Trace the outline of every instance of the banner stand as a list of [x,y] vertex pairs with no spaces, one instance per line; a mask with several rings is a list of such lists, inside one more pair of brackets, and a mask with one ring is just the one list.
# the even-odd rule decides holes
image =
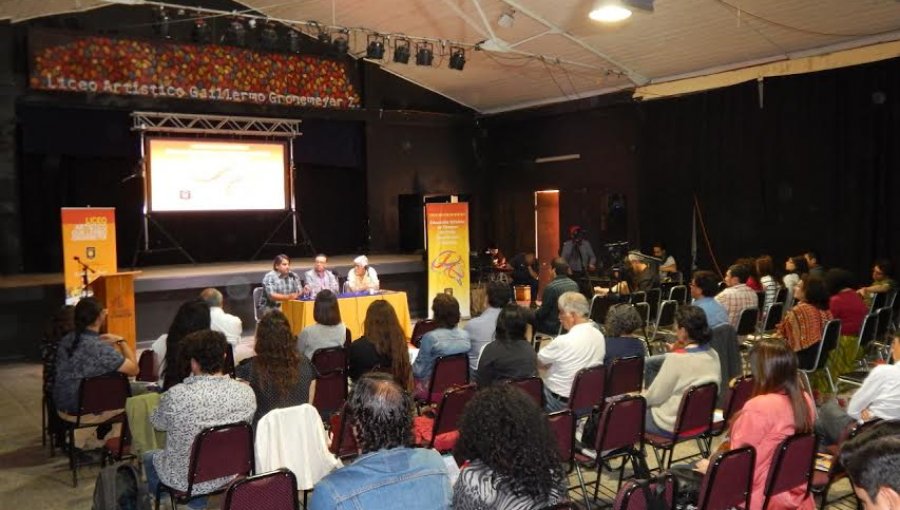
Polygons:
[[430,303],[438,293],[447,293],[452,295],[459,301],[461,317],[467,318],[471,315],[470,308],[469,229],[468,203],[459,202],[455,203],[425,203],[425,217],[427,237],[427,257],[429,314],[431,318]]

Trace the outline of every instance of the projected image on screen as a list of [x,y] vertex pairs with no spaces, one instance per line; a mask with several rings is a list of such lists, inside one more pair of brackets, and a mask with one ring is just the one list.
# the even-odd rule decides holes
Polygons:
[[149,139],[149,158],[150,209],[155,212],[166,211],[282,210],[286,208],[286,147],[283,143],[200,141],[161,139]]

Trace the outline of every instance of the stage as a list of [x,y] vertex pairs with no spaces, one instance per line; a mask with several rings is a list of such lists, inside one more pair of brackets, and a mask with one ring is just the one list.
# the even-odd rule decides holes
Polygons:
[[[264,274],[272,268],[270,259],[262,261],[160,266],[135,268],[142,273],[135,280],[137,333],[138,343],[154,339],[165,332],[180,303],[198,295],[204,287],[217,287],[224,293],[226,310],[242,319],[245,335],[252,334],[255,323],[251,299],[252,289],[260,285]],[[3,306],[0,315],[0,359],[38,358],[40,339],[52,315],[64,302],[63,277],[61,273],[49,274],[30,274],[0,277],[0,302]],[[425,265],[421,255],[385,254],[368,256],[370,264],[378,273],[382,288],[407,292],[410,312],[413,317],[423,316],[427,308]],[[345,277],[352,266],[352,260],[356,254],[329,256],[328,266],[336,275]],[[300,276],[313,265],[313,257],[292,259],[291,269]]]

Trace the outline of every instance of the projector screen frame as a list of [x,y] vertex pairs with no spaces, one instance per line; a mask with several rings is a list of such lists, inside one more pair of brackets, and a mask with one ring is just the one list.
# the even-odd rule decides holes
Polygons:
[[[150,136],[144,136],[142,142],[142,154],[144,178],[144,206],[145,214],[164,215],[226,214],[235,213],[285,213],[295,211],[294,190],[293,139],[258,139],[241,139],[233,137],[219,136],[211,137],[167,136],[157,133]],[[153,204],[153,194],[152,179],[153,181],[151,143],[157,140],[184,142],[210,143],[261,144],[280,145],[282,149],[283,163],[282,170],[284,201],[284,206],[280,208],[266,209],[218,209],[178,210],[154,209]]]

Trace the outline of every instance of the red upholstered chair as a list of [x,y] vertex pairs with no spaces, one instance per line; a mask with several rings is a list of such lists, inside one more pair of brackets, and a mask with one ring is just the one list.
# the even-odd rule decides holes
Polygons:
[[548,423],[552,433],[556,436],[557,445],[560,457],[566,465],[567,473],[576,472],[584,500],[587,509],[590,510],[591,506],[588,498],[587,491],[581,467],[576,460],[575,441],[575,419],[574,414],[570,408],[563,410],[548,414]]
[[328,347],[330,348],[319,349],[314,352],[311,361],[318,374],[323,375],[336,371],[347,372],[347,355],[344,347]]
[[[632,480],[625,483],[618,492],[613,505],[613,510],[643,510],[647,509],[647,502],[645,494],[643,484],[647,482],[642,480]],[[650,481],[646,484],[646,489],[653,493],[661,489],[665,504],[665,509],[670,510],[674,508],[675,487],[676,483],[674,478],[671,474],[667,473]]]
[[411,342],[414,347],[418,348],[420,345],[422,337],[429,332],[437,328],[437,323],[432,319],[424,319],[417,322],[414,327],[411,337]]
[[417,444],[443,452],[448,452],[452,450],[458,437],[458,422],[465,406],[474,396],[476,389],[475,385],[467,385],[448,389],[444,393],[435,418],[419,416],[414,418],[414,428]]
[[735,414],[742,409],[745,404],[752,396],[754,382],[752,376],[747,375],[736,378],[733,384],[727,391],[724,404],[722,410],[722,419],[718,421],[713,421],[711,434],[714,436],[719,436],[727,429],[730,421]]
[[331,426],[332,439],[329,450],[338,457],[342,459],[346,459],[354,457],[358,455],[358,446],[350,425],[343,412],[337,412],[332,415],[330,420]]
[[594,499],[597,498],[603,467],[611,465],[610,460],[621,458],[617,491],[621,488],[626,463],[630,462],[635,473],[647,472],[643,451],[645,426],[646,400],[640,395],[627,395],[607,403],[598,421],[594,444],[590,445],[598,454],[595,460],[576,454],[576,460],[583,463],[593,463],[597,473],[594,488]]
[[[709,454],[709,447],[708,443],[718,391],[715,383],[709,383],[690,387],[684,392],[681,402],[672,438],[649,433],[645,435],[646,441],[652,446],[660,471],[670,468],[673,461],[675,447],[678,443],[692,439],[696,440],[700,455],[706,458]],[[683,460],[695,456],[696,454],[678,460]]]
[[428,405],[440,402],[445,391],[454,386],[463,386],[469,383],[468,365],[469,361],[467,352],[458,354],[438,357],[436,361],[432,372],[427,399],[419,402],[422,404]]
[[253,476],[235,481],[227,489],[223,506],[223,510],[254,510],[263,508],[267,510],[299,510],[297,482],[294,474],[286,468]]
[[698,510],[727,510],[735,507],[749,508],[753,475],[755,464],[755,449],[750,446],[731,450],[717,455],[710,461],[706,474],[702,480],[699,492]]
[[509,380],[508,383],[517,387],[533,398],[540,408],[543,409],[544,404],[543,385],[543,380],[537,376]]
[[780,493],[804,485],[807,495],[810,490],[815,463],[817,439],[814,433],[792,435],[784,440],[776,451],[768,476],[764,491],[764,501],[761,509],[766,510],[772,497]]
[[139,372],[136,378],[137,381],[146,382],[155,382],[159,379],[155,366],[155,355],[154,351],[150,349],[146,349],[142,353],[138,360]]
[[323,374],[317,374],[315,380],[315,390],[313,398],[313,405],[319,412],[325,421],[334,413],[340,410],[343,406],[348,394],[347,376],[343,370],[338,370]]
[[194,494],[193,490],[196,484],[230,476],[248,476],[254,471],[254,440],[252,427],[247,423],[242,422],[203,429],[194,440],[189,463],[187,491],[182,492],[160,483],[155,493],[156,500],[155,509],[159,510],[161,492],[168,492],[172,509],[176,510],[178,502],[184,504],[197,497],[219,493],[227,489],[227,484],[218,490],[203,494]]
[[599,409],[603,403],[606,378],[605,376],[606,372],[604,364],[582,369],[575,376],[567,404],[568,408],[575,412],[576,419],[585,416],[595,409]]
[[630,393],[637,393],[641,392],[643,386],[644,370],[644,356],[631,356],[629,357],[614,359],[612,363],[607,367],[607,377],[605,389],[605,395],[606,399]]

